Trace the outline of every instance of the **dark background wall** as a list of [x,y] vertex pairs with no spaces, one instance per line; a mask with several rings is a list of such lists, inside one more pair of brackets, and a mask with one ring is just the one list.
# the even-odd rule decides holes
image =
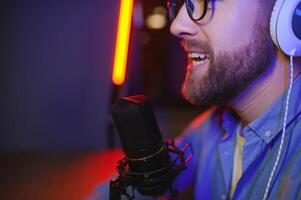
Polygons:
[[106,134],[105,125],[107,117],[106,113],[109,99],[115,40],[119,5],[119,1],[95,0],[53,0],[49,1],[31,0],[5,0],[0,3],[2,18],[1,27],[1,87],[1,116],[0,139],[0,151],[19,152],[40,152],[68,150],[85,150],[102,149],[106,147]]
[[[119,6],[120,0],[3,0],[0,3],[0,150],[0,199],[10,200],[21,199],[41,199],[46,200],[85,199],[97,184],[107,179],[115,172],[116,162],[124,156],[120,149],[106,150],[110,142],[106,127],[110,116],[108,112],[111,90],[111,79]],[[121,95],[147,94],[152,97],[155,112],[163,138],[176,136],[198,112],[196,108],[187,105],[181,100],[179,92],[185,73],[185,56],[177,40],[170,36],[168,23],[160,29],[153,29],[145,25],[145,21],[159,9],[164,11],[165,1],[135,0],[135,7],[129,56],[128,71],[125,85],[121,90]],[[113,134],[114,143],[118,145],[118,137]]]

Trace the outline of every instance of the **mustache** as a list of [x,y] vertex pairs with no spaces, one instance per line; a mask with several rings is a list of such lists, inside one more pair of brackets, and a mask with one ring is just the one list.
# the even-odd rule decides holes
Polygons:
[[187,51],[192,50],[190,49],[197,50],[201,50],[206,52],[207,53],[212,54],[213,52],[213,51],[208,42],[207,41],[192,39],[183,39],[182,41],[181,39],[181,43],[180,41],[182,47]]

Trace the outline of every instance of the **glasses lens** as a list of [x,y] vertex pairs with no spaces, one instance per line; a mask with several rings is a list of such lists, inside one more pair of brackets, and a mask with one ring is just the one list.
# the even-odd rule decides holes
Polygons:
[[195,21],[202,19],[205,15],[207,5],[207,1],[205,0],[186,0],[186,5],[187,11],[190,17]]
[[167,0],[167,7],[169,11],[169,16],[171,20],[174,20],[176,17],[179,11],[184,3],[184,0]]
[[[189,15],[192,20],[197,21],[201,19],[205,16],[207,9],[207,4],[208,0],[185,0],[186,8]],[[173,20],[175,19],[179,11],[184,3],[184,0],[167,0],[167,5],[169,12],[170,19]]]

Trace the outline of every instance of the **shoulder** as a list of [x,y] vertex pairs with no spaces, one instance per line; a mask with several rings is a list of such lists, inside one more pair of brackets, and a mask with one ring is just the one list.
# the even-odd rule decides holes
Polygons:
[[109,199],[110,183],[110,182],[108,179],[107,181],[99,184],[94,188],[92,192],[86,199],[87,200],[96,200],[105,199]]
[[207,151],[212,152],[213,144],[217,141],[213,135],[220,135],[217,131],[213,130],[217,127],[220,127],[218,120],[220,115],[218,108],[214,107],[209,109],[201,114],[193,120],[185,130],[182,135],[176,138],[176,146],[182,149],[186,144],[190,143],[192,148],[192,158],[188,163],[186,169],[177,177],[173,183],[173,186],[178,189],[179,192],[185,194],[190,193],[194,186],[195,182],[196,175],[198,171],[199,163],[202,159],[200,156],[202,151]]

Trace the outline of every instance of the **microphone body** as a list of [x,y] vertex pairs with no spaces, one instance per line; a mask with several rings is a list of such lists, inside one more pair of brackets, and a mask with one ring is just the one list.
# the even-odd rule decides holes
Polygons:
[[[134,199],[134,189],[137,189],[138,192],[144,195],[158,197],[168,190],[173,197],[178,192],[172,188],[172,182],[177,175],[186,168],[186,165],[192,157],[192,151],[191,144],[186,144],[182,150],[181,150],[175,146],[173,141],[163,141],[162,137],[153,112],[149,98],[143,95],[135,95],[137,96],[124,97],[120,98],[112,107],[111,111],[121,142],[126,157],[119,161],[117,168],[119,175],[117,179],[110,182],[110,200],[121,200],[121,195],[125,195],[129,200]],[[127,189],[128,186],[133,186],[132,195],[128,194]],[[190,147],[191,154],[187,157],[183,153]],[[175,158],[171,159],[169,154],[175,154]]]
[[118,131],[122,146],[126,156],[125,159],[128,165],[127,177],[129,184],[135,187],[142,195],[156,196],[160,195],[166,191],[170,187],[174,173],[173,174],[170,158],[160,132],[148,97],[141,95],[136,95],[138,96],[124,97],[118,100],[112,107],[112,115]]

